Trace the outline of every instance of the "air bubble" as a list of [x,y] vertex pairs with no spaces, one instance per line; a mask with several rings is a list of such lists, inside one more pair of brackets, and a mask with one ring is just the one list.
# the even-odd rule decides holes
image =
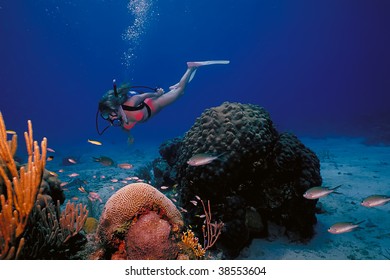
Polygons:
[[144,34],[150,19],[153,19],[155,13],[153,7],[153,0],[130,0],[127,6],[128,10],[134,18],[133,22],[122,35],[122,39],[130,43],[128,50],[124,53],[123,58],[123,64],[128,68],[130,68],[132,61],[137,58],[136,53],[141,43],[141,38],[143,34]]

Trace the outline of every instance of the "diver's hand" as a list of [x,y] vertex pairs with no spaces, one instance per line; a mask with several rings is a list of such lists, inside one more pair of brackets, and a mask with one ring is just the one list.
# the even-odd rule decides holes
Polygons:
[[156,91],[156,97],[158,97],[164,94],[165,93],[163,89],[162,88],[158,88]]

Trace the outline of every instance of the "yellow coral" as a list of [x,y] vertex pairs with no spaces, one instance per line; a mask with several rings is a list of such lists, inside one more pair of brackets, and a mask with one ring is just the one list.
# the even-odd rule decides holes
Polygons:
[[133,183],[122,188],[110,197],[105,206],[101,216],[97,232],[100,239],[103,243],[111,241],[114,231],[125,223],[130,221],[135,217],[144,211],[153,210],[161,211],[165,215],[172,226],[172,230],[177,232],[184,224],[180,213],[174,204],[165,195],[149,184],[143,183]]
[[186,249],[183,247],[190,249],[197,259],[202,258],[203,258],[206,252],[206,250],[202,248],[202,247],[199,243],[199,241],[197,237],[195,237],[194,232],[193,234],[192,230],[188,229],[185,233],[184,231],[182,235],[182,239],[181,239],[183,244],[182,249]]
[[84,231],[88,234],[95,232],[97,228],[98,224],[98,220],[92,217],[88,217],[85,222],[84,226],[83,227]]

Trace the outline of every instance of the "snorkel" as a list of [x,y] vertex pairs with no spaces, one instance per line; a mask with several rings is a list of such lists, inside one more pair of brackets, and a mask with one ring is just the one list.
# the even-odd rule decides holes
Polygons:
[[[110,124],[101,131],[99,130],[98,119],[99,113],[101,109],[99,105],[96,114],[95,121],[96,129],[98,134],[101,135],[111,126],[120,126],[122,122],[126,123],[127,125],[128,121],[128,120],[126,115],[123,110],[121,104],[117,109],[117,115],[119,118],[114,120],[110,120],[108,115],[106,116],[102,116],[104,115],[100,114],[104,120],[106,120],[110,122]],[[116,100],[119,96],[119,95],[116,83],[116,79],[113,79],[113,94]],[[117,124],[113,122],[118,121],[120,122]]]
[[[110,118],[110,112],[114,112],[114,106],[112,106],[114,102],[108,102],[108,100],[112,101],[115,100],[117,105],[120,99],[124,98],[122,91],[126,88],[133,89],[127,93],[132,95],[136,94],[140,94],[144,93],[148,90],[156,91],[158,89],[147,86],[135,85],[137,86],[126,86],[119,88],[119,93],[116,82],[116,79],[113,79],[113,92],[109,90],[101,100],[97,109],[95,120],[95,124],[97,133],[101,136],[109,127],[113,126],[118,127],[123,125],[121,124],[128,124],[129,122],[127,117],[121,104],[116,110],[117,118],[113,119]],[[99,123],[99,113],[102,118],[110,123],[109,125],[105,127],[102,131],[100,131],[98,121]],[[106,102],[111,104],[109,107]],[[127,100],[121,100],[124,102]]]
[[[123,121],[127,124],[128,124],[128,120],[126,115],[123,110],[122,106],[120,105],[117,110],[118,111],[118,115],[120,115]],[[116,79],[113,79],[113,88],[115,97],[118,97],[117,87],[116,83]]]
[[115,97],[118,97],[117,87],[116,83],[116,79],[113,79],[113,89]]

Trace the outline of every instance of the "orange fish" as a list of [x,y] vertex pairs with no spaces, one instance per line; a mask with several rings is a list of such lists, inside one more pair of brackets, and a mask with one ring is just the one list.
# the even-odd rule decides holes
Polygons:
[[76,164],[77,163],[74,159],[70,158],[68,158],[68,161],[73,164]]
[[79,191],[85,193],[86,193],[86,191],[82,186],[78,188]]
[[116,165],[120,168],[125,169],[129,169],[133,168],[133,165],[128,163],[123,163]]
[[55,151],[55,150],[51,148],[47,148],[47,151],[50,152],[54,153]]
[[53,176],[58,177],[58,174],[54,173],[56,172],[50,171],[49,170],[49,174]]
[[89,192],[88,199],[93,202],[99,200],[101,203],[102,201],[102,200],[99,194],[95,192]]

